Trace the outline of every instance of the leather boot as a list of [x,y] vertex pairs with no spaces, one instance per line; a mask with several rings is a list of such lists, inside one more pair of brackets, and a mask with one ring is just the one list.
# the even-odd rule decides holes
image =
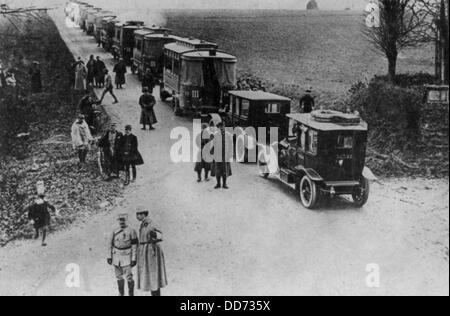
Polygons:
[[135,285],[134,281],[130,281],[132,282],[128,282],[128,286],[129,294],[130,298],[132,296],[134,296],[134,289]]
[[119,296],[124,296],[125,294],[125,282],[124,280],[121,280],[117,281],[119,293]]

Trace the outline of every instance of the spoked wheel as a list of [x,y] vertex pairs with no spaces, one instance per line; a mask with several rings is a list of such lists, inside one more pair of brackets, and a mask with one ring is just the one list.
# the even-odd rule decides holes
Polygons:
[[318,196],[317,187],[316,183],[309,178],[309,177],[305,175],[302,179],[300,183],[300,188],[299,186],[301,200],[304,207],[308,209],[314,209],[317,204],[318,200]]
[[369,197],[370,189],[370,185],[369,180],[363,177],[359,186],[355,187],[353,191],[352,196],[354,202],[357,207],[363,207],[367,202]]

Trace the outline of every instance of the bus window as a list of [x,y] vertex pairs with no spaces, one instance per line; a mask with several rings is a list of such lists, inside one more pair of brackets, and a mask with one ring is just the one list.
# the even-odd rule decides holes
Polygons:
[[268,103],[267,105],[266,103],[265,112],[267,114],[279,114],[281,111],[281,105],[277,103]]
[[165,67],[166,71],[172,72],[172,59],[168,56],[166,54],[165,59]]
[[180,70],[180,64],[179,60],[174,60],[173,67],[173,73],[175,74],[179,74]]

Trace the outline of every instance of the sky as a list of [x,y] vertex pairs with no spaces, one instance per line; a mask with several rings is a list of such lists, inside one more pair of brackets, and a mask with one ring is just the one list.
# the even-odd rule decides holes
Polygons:
[[[86,2],[106,8],[125,8],[129,9],[136,8],[143,8],[147,9],[151,7],[159,9],[175,8],[184,9],[275,9],[305,9],[308,0],[85,0]],[[352,6],[357,10],[362,10],[370,0],[315,0],[319,3],[319,7],[324,10],[338,10]],[[0,0],[0,3],[7,3],[12,7],[26,5],[43,5],[52,6],[56,4],[64,4],[67,0]]]

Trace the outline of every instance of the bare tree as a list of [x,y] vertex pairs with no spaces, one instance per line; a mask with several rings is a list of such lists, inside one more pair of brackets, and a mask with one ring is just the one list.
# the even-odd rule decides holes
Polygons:
[[449,82],[449,6],[449,0],[419,0],[424,9],[428,11],[433,17],[434,22],[431,26],[433,33],[437,35],[435,39],[436,43],[436,72],[440,79],[442,78],[442,72],[444,81],[447,85]]
[[[41,8],[32,6],[28,7],[12,8],[6,4],[0,4],[0,17],[5,19],[15,28],[21,33],[21,28],[20,26],[24,20],[32,19],[42,23],[43,19],[43,15],[50,9],[48,8]],[[5,36],[9,36],[11,35],[6,33],[4,34],[0,33],[0,35]]]
[[434,36],[430,29],[430,24],[432,24],[432,16],[429,11],[419,4],[419,0],[379,0],[379,27],[365,29],[364,33],[377,49],[384,53],[388,60],[389,68],[389,76],[392,81],[396,75],[398,54],[403,49],[410,47],[417,47],[433,40]]

